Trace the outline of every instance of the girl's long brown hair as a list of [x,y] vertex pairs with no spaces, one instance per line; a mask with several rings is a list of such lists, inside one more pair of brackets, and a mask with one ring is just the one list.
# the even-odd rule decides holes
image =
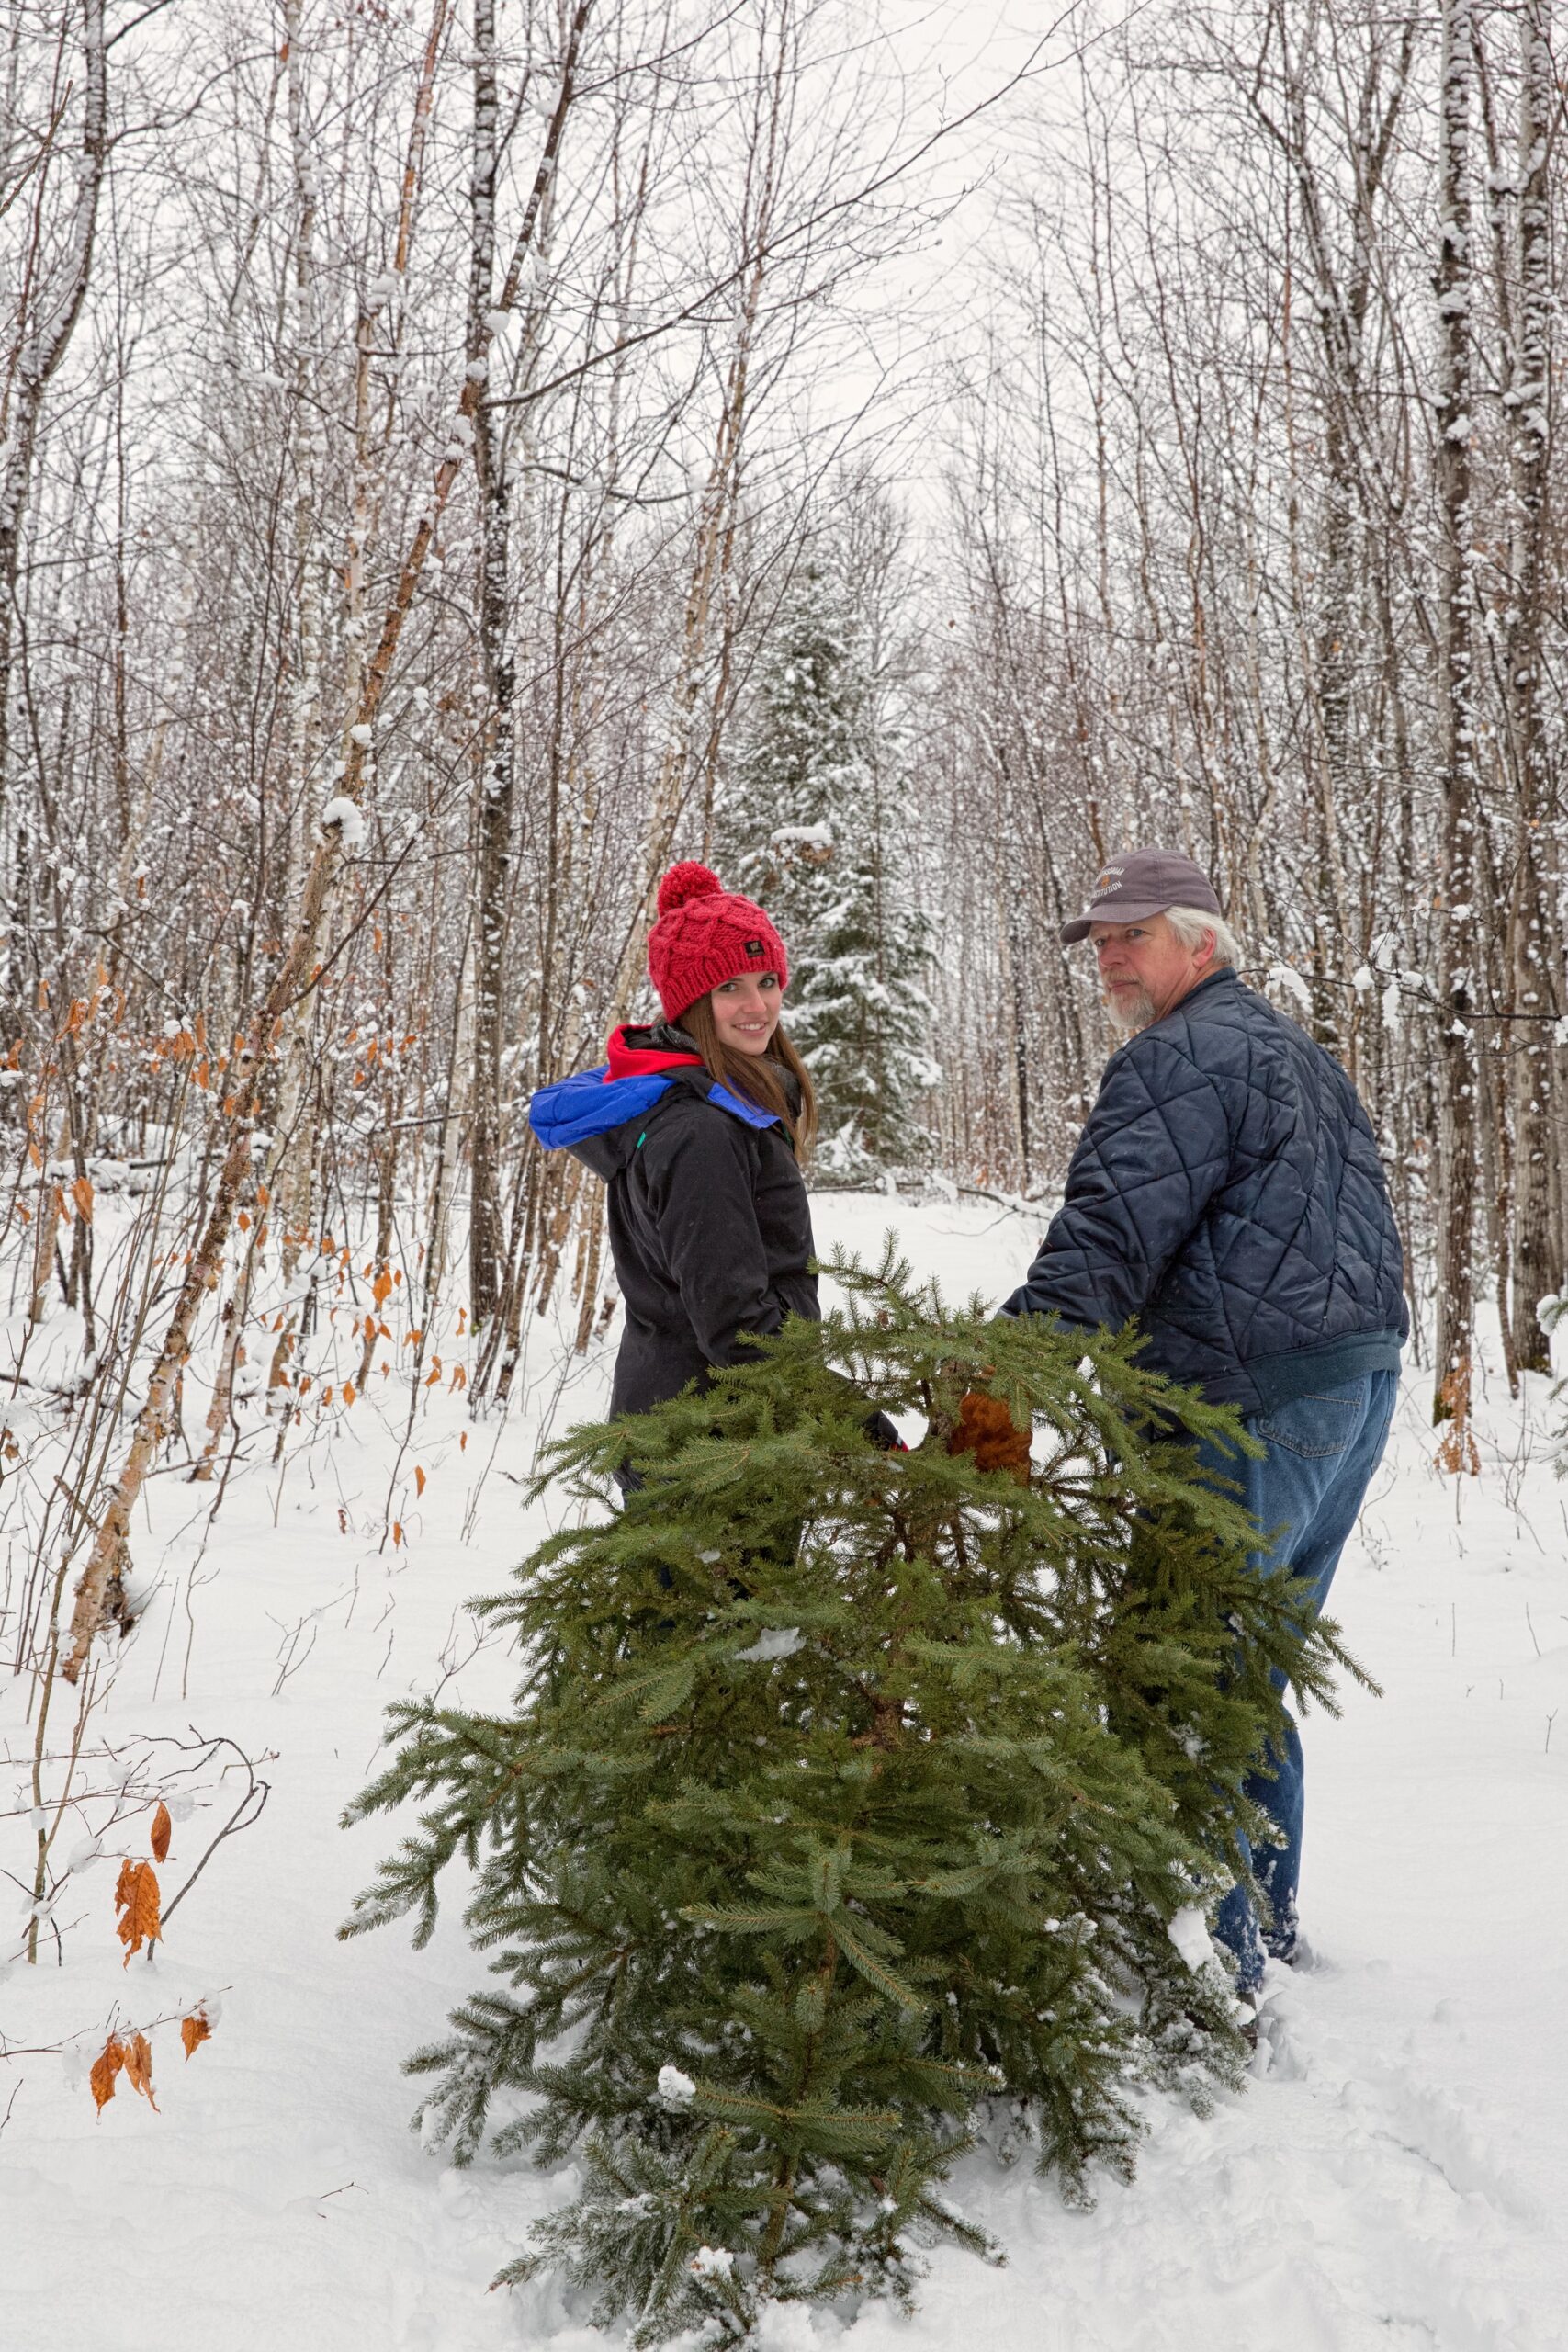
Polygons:
[[[711,1077],[779,1117],[799,1159],[806,1159],[818,1129],[815,1091],[807,1068],[781,1025],[774,1030],[764,1055],[749,1055],[725,1045],[719,1036],[709,996],[705,994],[682,1013],[677,1025],[693,1039]],[[794,1109],[783,1075],[786,1071],[799,1089],[799,1109]]]

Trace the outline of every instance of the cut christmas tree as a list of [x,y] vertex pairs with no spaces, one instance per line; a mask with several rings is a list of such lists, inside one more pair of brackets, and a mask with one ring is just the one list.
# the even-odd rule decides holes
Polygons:
[[[1247,1570],[1250,1522],[1195,1469],[1193,1440],[1244,1441],[1233,1418],[1137,1369],[1134,1342],[948,1311],[890,1252],[880,1270],[832,1268],[846,1304],[819,1325],[792,1323],[750,1363],[645,1417],[579,1430],[555,1450],[549,1473],[603,1505],[619,1464],[641,1478],[624,1504],[549,1538],[486,1611],[514,1630],[525,1668],[513,1715],[488,1719],[428,1703],[393,1709],[396,1756],[357,1812],[418,1800],[424,1813],[344,1932],[412,1912],[428,1935],[443,1868],[462,1856],[474,1874],[467,1919],[498,1981],[455,2014],[452,2035],[410,2062],[433,2082],[423,2115],[471,2161],[498,2091],[528,2095],[495,2143],[580,2167],[581,2189],[502,2277],[556,2267],[588,2291],[598,2324],[629,2316],[639,2346],[698,2326],[718,2343],[746,2335],[767,2299],[911,2298],[923,2245],[943,2233],[999,2256],[953,2206],[943,2183],[978,2133],[1007,2152],[1028,2143],[1072,2196],[1087,2196],[1097,2165],[1129,2173],[1138,2132],[1134,2092],[1151,2082],[1196,2099],[1241,2077],[1235,2001],[1201,1923],[1239,1864],[1235,1833],[1268,1838],[1240,1784],[1281,1715],[1277,1681],[1327,1705],[1341,1650],[1330,1626],[1303,1627],[1295,1587]],[[905,1419],[914,1450],[883,1453],[865,1434],[873,1408]]]

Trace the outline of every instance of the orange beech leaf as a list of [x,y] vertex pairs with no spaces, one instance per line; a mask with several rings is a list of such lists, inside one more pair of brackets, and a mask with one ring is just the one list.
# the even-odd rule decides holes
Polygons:
[[426,1475],[423,1468],[416,1465],[414,1474],[417,1496],[422,1496],[426,1483]]
[[468,1383],[468,1376],[465,1365],[458,1363],[454,1366],[450,1385],[454,1391],[466,1389]]
[[400,1547],[402,1540],[403,1530],[400,1522],[395,1521],[392,1524],[392,1533],[395,1549]]
[[468,1430],[462,1430],[459,1435],[459,1445],[460,1451],[466,1451],[468,1440]]
[[271,1196],[268,1187],[264,1183],[257,1183],[257,1197],[260,1206],[264,1209],[269,1208]]
[[187,2061],[200,2044],[211,2037],[212,2028],[205,2011],[199,2008],[183,2018],[180,2026],[181,2037]]
[[152,2083],[152,2055],[150,2044],[144,2032],[137,2031],[124,2052],[122,2063],[128,2079],[136,2091],[146,2098],[154,2111],[158,2111]]
[[144,1941],[150,1944],[161,1939],[160,1893],[156,1874],[151,1863],[124,1861],[122,1867],[115,1895],[116,1907],[122,1915],[117,1922],[117,1932],[127,1948],[123,1965],[129,1965],[130,1958],[140,1951]]
[[236,1223],[240,1231],[249,1231],[251,1221],[249,1215],[243,1208],[237,1213]]
[[103,2050],[90,2070],[89,2084],[98,2113],[114,2096],[116,2076],[126,2061],[126,2052],[118,2037],[111,2032]]
[[344,1383],[342,1394],[344,1406],[351,1407],[355,1400],[357,1392],[354,1384],[351,1380]]
[[373,1287],[373,1298],[378,1310],[382,1306],[392,1287],[392,1276],[384,1266],[376,1276]]
[[373,1340],[378,1335],[377,1319],[373,1314],[367,1314],[363,1327],[363,1335],[367,1340]]
[[154,1859],[162,1864],[167,1858],[172,1833],[172,1817],[165,1803],[160,1800],[154,1815],[150,1840]]
[[92,1221],[94,1202],[94,1191],[90,1181],[84,1175],[79,1175],[72,1184],[72,1197],[79,1216],[84,1222],[90,1225]]
[[333,1394],[333,1385],[330,1384],[323,1387],[320,1400],[322,1407],[330,1406]]

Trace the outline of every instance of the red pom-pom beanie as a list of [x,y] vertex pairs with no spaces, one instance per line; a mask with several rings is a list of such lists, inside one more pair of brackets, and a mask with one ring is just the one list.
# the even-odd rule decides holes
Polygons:
[[684,861],[671,867],[660,881],[658,896],[659,917],[648,939],[649,973],[667,1018],[674,1022],[697,999],[747,972],[776,972],[781,989],[787,985],[788,965],[784,944],[766,913],[749,898],[724,890],[716,874],[700,863]]

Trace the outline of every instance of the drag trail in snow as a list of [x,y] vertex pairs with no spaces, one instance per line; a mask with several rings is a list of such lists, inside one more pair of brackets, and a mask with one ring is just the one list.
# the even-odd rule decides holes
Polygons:
[[[203,1539],[204,1490],[159,1478],[135,1549],[147,1604],[103,1714],[109,1736],[224,1734],[258,1759],[273,1792],[258,1826],[221,1848],[153,1960],[120,1968],[111,1904],[117,1846],[81,1875],[52,1965],[13,1969],[0,1989],[0,2029],[12,2046],[92,2039],[111,2015],[161,2017],[223,1988],[215,2035],[186,2062],[168,2030],[153,2038],[158,2114],[125,2090],[97,2117],[80,2071],[54,2056],[0,2065],[0,2209],[6,2346],[65,2352],[492,2352],[526,2344],[592,2352],[605,2344],[555,2283],[491,2295],[487,2282],[570,2184],[490,2159],[460,2174],[406,2129],[417,2091],[398,2068],[484,1975],[451,1901],[425,1951],[397,1928],[340,1945],[333,1932],[393,1835],[384,1819],[342,1833],[337,1815],[373,1766],[386,1702],[439,1680],[472,1705],[504,1704],[512,1668],[495,1645],[477,1648],[463,1600],[497,1586],[548,1521],[520,1500],[541,1427],[595,1412],[604,1397],[610,1347],[581,1364],[545,1324],[535,1329],[522,1408],[505,1424],[467,1424],[460,1396],[433,1391],[411,1456],[427,1474],[397,1550],[381,1548],[380,1521],[405,1410],[358,1413],[276,1471],[263,1436]],[[1551,1476],[1544,1384],[1518,1408],[1495,1380],[1480,1413],[1484,1474],[1459,1493],[1436,1470],[1417,1374],[1334,1598],[1349,1645],[1384,1687],[1307,1724],[1306,1965],[1270,1971],[1253,2080],[1206,2120],[1153,2099],[1138,2179],[1073,2212],[1028,2169],[977,2154],[954,2180],[960,2201],[1007,2245],[1005,2269],[939,2252],[915,2320],[871,2307],[852,2320],[780,2308],[763,2329],[763,2352],[1185,2352],[1255,2345],[1274,2352],[1544,2352],[1568,2342],[1568,1488]],[[971,1197],[950,1204],[822,1195],[818,1240],[874,1254],[886,1229],[955,1296],[1010,1289],[1034,1249],[1037,1220]],[[206,1811],[176,1824],[168,1883],[207,1842]],[[8,1756],[27,1747],[13,1694],[0,1724]]]

